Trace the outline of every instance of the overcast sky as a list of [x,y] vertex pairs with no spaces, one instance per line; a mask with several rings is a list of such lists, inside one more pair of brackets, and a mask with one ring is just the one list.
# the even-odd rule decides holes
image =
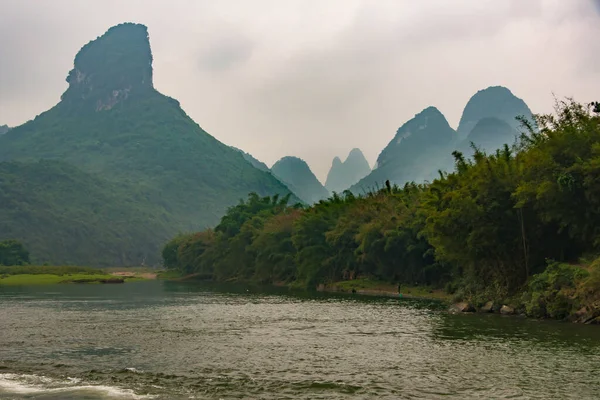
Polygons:
[[400,125],[431,104],[439,108],[455,129],[466,101],[478,90],[493,85],[505,85],[527,102],[534,112],[551,112],[555,95],[572,96],[581,103],[600,99],[600,0],[255,0],[221,1],[199,0],[112,0],[94,1],[72,0],[0,0],[0,124],[18,125],[53,106],[67,87],[65,79],[79,48],[121,21],[147,24],[154,58],[155,86],[161,92],[178,99],[187,113],[208,132],[226,144],[242,148],[270,165],[285,154],[305,158],[319,179],[324,180],[334,155],[344,158],[353,147],[362,148],[371,165]]

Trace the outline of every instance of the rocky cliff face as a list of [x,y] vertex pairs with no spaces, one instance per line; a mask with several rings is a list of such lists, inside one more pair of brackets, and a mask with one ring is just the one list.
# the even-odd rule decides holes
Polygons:
[[531,121],[532,116],[532,112],[524,101],[516,96],[507,88],[500,86],[493,86],[479,91],[471,97],[464,109],[457,131],[460,140],[464,140],[479,121],[485,118],[493,117],[506,123],[515,130],[520,127],[520,122],[515,118],[522,116]]
[[271,169],[272,173],[285,184],[295,194],[303,201],[308,204],[312,204],[328,197],[329,193],[318,180],[311,170],[306,162],[300,158],[287,156],[282,158],[273,165]]
[[83,104],[97,111],[109,110],[132,95],[141,94],[153,89],[152,56],[147,29],[144,25],[139,24],[125,23],[111,28],[103,35],[85,45],[78,53],[75,58],[74,67],[69,73],[66,80],[69,84],[67,91],[62,95],[62,100],[74,104]]
[[325,187],[331,192],[341,193],[345,190],[349,188],[370,173],[371,169],[361,150],[355,147],[349,154],[345,161],[343,163],[338,156],[333,159],[331,168],[327,176]]

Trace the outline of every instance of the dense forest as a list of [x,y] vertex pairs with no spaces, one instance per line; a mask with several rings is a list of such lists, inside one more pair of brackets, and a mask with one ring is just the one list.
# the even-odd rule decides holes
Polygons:
[[2,228],[0,239],[15,238],[23,241],[31,253],[32,262],[39,264],[45,263],[75,265],[87,261],[87,265],[99,266],[132,265],[153,265],[159,262],[158,250],[163,243],[178,230],[170,226],[172,220],[165,209],[151,201],[151,191],[145,187],[125,182],[114,182],[104,179],[97,174],[88,173],[74,166],[58,160],[43,160],[36,162],[0,162],[0,220]]
[[426,285],[442,288],[454,295],[456,301],[465,300],[480,305],[491,300],[498,304],[508,303],[532,316],[560,318],[575,316],[591,320],[600,317],[600,259],[593,260],[600,250],[600,104],[584,105],[567,100],[557,103],[555,115],[537,115],[533,124],[523,120],[523,134],[518,142],[489,154],[473,146],[473,158],[468,158],[458,151],[454,152],[455,168],[453,172],[440,172],[437,179],[424,184],[408,183],[401,187],[388,184],[381,190],[358,196],[347,191],[308,207],[290,204],[288,197],[263,197],[253,194],[230,209],[214,229],[175,237],[164,246],[164,266],[203,278],[222,281],[243,280],[267,283],[291,283],[313,289],[319,284],[364,277],[408,285]]

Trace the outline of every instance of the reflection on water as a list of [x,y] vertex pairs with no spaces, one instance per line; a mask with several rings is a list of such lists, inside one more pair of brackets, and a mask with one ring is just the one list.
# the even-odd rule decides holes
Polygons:
[[151,397],[160,399],[195,398],[303,398],[307,399],[382,398],[464,399],[473,398],[564,398],[593,399],[600,390],[600,328],[492,315],[448,315],[437,302],[288,291],[284,288],[265,288],[243,285],[185,284],[157,281],[112,285],[66,285],[0,288],[0,398],[85,398],[90,399]]

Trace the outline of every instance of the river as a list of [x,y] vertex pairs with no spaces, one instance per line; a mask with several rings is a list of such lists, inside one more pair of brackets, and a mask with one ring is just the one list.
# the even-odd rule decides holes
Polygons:
[[490,315],[449,315],[438,302],[403,299],[375,298],[346,295],[291,293],[284,290],[262,290],[241,286],[235,287],[153,281],[111,285],[63,285],[20,287],[0,287],[0,398],[5,399],[344,399],[597,399],[600,392],[600,327]]

